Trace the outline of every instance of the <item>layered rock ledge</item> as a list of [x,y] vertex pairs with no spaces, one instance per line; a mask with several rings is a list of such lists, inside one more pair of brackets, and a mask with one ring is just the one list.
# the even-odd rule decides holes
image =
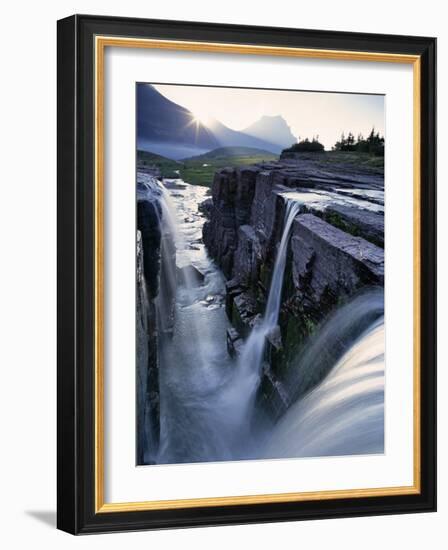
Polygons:
[[[174,299],[173,286],[165,283],[167,278],[164,274],[172,269],[168,269],[168,262],[175,266],[175,247],[170,236],[164,234],[163,217],[160,192],[157,183],[152,174],[140,173],[137,185],[137,224],[136,257],[136,329],[137,363],[136,367],[137,379],[137,459],[139,464],[148,464],[153,461],[158,449],[160,440],[160,394],[159,371],[159,340],[170,334],[174,320]],[[159,313],[163,303],[163,316]]]
[[300,207],[292,227],[284,278],[278,329],[269,337],[265,352],[265,367],[258,398],[276,419],[282,414],[292,398],[285,383],[294,358],[301,350],[310,336],[329,314],[367,287],[382,287],[384,280],[384,179],[381,170],[344,163],[328,164],[322,155],[296,155],[278,161],[241,168],[226,168],[216,173],[212,186],[212,197],[201,206],[208,219],[203,228],[204,242],[211,256],[221,268],[227,279],[226,312],[234,327],[227,339],[229,353],[237,355],[245,338],[264,311],[278,245],[282,235],[286,203],[290,200],[298,202]]

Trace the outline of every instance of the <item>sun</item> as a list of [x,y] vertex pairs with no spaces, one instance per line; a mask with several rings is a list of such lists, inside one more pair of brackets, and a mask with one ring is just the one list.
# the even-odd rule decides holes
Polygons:
[[204,111],[195,111],[191,114],[193,114],[193,122],[197,124],[198,125],[200,124],[204,126],[208,126],[212,122],[212,118],[209,114]]

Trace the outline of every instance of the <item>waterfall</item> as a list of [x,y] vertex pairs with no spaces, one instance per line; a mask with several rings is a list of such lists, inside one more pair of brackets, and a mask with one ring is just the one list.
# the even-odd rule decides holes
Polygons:
[[205,219],[197,210],[198,199],[205,197],[206,190],[178,180],[177,187],[166,189],[162,183],[149,176],[143,176],[139,193],[157,194],[161,231],[161,265],[159,293],[155,301],[159,326],[160,394],[160,446],[153,461],[160,464],[347,454],[383,451],[384,429],[384,329],[383,325],[384,301],[382,291],[375,290],[364,293],[338,309],[315,333],[290,369],[295,374],[286,381],[292,404],[276,425],[263,426],[254,433],[255,397],[260,380],[266,341],[277,328],[291,227],[301,207],[297,201],[286,201],[282,236],[277,251],[265,312],[245,342],[240,358],[235,362],[228,356],[225,334],[230,325],[223,306],[225,289],[223,276],[208,256],[202,242],[197,242]]
[[290,233],[293,221],[299,212],[301,204],[297,202],[288,200],[286,203],[286,208],[283,232],[276,258],[274,268],[264,319],[262,324],[265,328],[266,336],[277,324],[280,306],[283,281]]
[[[169,316],[170,304],[162,299],[162,284],[174,289],[174,320],[172,331],[159,341],[160,370],[160,444],[156,463],[190,462],[233,459],[234,434],[238,433],[238,426],[230,421],[232,404],[228,401],[223,388],[229,381],[234,370],[231,359],[228,355],[225,336],[229,324],[223,306],[225,289],[223,276],[211,262],[204,249],[191,243],[198,239],[194,232],[202,232],[203,216],[197,212],[198,194],[205,194],[206,190],[179,182],[170,183],[174,188],[172,192],[177,200],[173,201],[170,192],[162,182],[151,182],[150,187],[155,188],[160,198],[160,219],[162,228],[160,290],[157,300],[158,316],[165,319]],[[174,258],[170,250],[170,243],[175,243]],[[165,252],[169,250],[168,259],[164,260]]]
[[283,231],[280,243],[278,247],[265,313],[261,321],[253,327],[252,331],[245,344],[239,360],[239,368],[241,375],[239,394],[244,407],[243,417],[249,418],[249,411],[252,407],[259,381],[266,339],[276,329],[277,325],[280,307],[284,274],[290,233],[293,222],[300,209],[300,203],[287,200]]
[[[331,456],[355,454],[380,453],[384,452],[384,320],[381,316],[355,341],[320,384],[292,405],[272,431],[262,449],[261,456],[273,458]],[[327,346],[324,334],[313,347],[315,362],[319,362],[318,345]],[[339,320],[335,318],[331,322],[333,329]]]
[[384,316],[384,289],[376,287],[366,288],[350,299],[348,303],[338,307],[316,330],[314,334],[309,337],[299,356],[290,363],[289,375],[285,383],[293,400],[296,400],[309,391],[328,374],[335,364],[363,333]]
[[139,180],[138,191],[140,198],[145,198],[151,201],[157,198],[155,212],[158,218],[158,223],[161,231],[160,252],[160,272],[158,293],[155,302],[156,307],[157,323],[159,329],[159,333],[163,336],[171,333],[174,323],[174,307],[177,284],[176,259],[176,243],[179,239],[175,214],[169,195],[161,182],[152,176],[146,175]]

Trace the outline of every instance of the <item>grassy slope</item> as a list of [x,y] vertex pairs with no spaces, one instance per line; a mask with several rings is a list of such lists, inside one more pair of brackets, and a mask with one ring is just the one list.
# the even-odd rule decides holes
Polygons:
[[[161,170],[162,177],[169,178],[181,177],[185,181],[192,184],[207,186],[211,186],[215,170],[226,167],[251,165],[263,161],[277,160],[278,156],[266,151],[243,147],[226,147],[217,149],[201,155],[178,161],[173,160],[149,152],[139,151],[137,156],[138,164],[155,165]],[[330,151],[322,153],[309,153],[309,158],[324,164],[328,164],[330,169],[332,163],[346,163],[370,168],[377,172],[382,172],[384,168],[384,158],[370,155],[365,153]]]
[[329,151],[322,154],[322,161],[330,164],[340,162],[356,165],[378,169],[379,171],[384,170],[384,157],[372,155],[368,153],[354,152]]
[[[264,150],[242,147],[227,147],[214,150],[204,154],[179,161],[171,160],[149,152],[138,151],[137,159],[139,164],[156,165],[161,171],[162,177],[171,178],[180,177],[188,183],[205,186],[210,186],[212,182],[215,171],[221,168],[232,166],[241,166],[254,164],[258,162],[278,159],[278,156]],[[175,170],[179,170],[179,175],[176,174]]]
[[154,165],[160,168],[163,176],[168,178],[171,177],[176,177],[176,173],[173,171],[179,169],[181,165],[178,162],[156,154],[140,150],[137,150],[137,165]]
[[198,161],[207,162],[213,160],[224,159],[236,157],[240,158],[253,157],[261,157],[270,160],[278,157],[273,153],[262,149],[238,146],[233,147],[229,146],[230,147],[220,147],[206,153],[186,159],[188,161]]

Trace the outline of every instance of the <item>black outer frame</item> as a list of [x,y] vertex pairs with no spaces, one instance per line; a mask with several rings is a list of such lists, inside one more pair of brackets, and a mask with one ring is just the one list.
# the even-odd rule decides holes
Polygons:
[[[58,247],[58,295],[57,460],[57,527],[72,534],[200,526],[237,524],[436,511],[436,171],[436,38],[260,27],[78,15],[58,21],[58,109]],[[237,505],[169,510],[101,513],[94,514],[94,396],[94,95],[94,35],[199,41],[406,54],[421,55],[421,378],[421,493],[416,495],[352,498],[320,501]]]

